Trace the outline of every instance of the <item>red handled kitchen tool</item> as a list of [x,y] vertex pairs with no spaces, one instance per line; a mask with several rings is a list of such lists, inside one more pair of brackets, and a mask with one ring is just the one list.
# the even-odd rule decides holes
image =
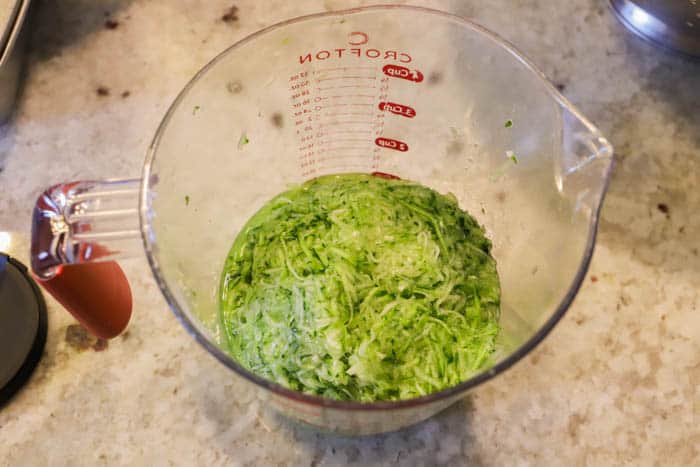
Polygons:
[[[92,333],[100,338],[113,338],[125,329],[131,316],[132,300],[129,284],[124,272],[114,259],[130,252],[139,233],[137,226],[132,223],[138,219],[135,198],[138,194],[138,181],[121,181],[117,182],[77,182],[53,186],[44,192],[38,199],[34,209],[32,224],[31,266],[35,279]],[[124,228],[114,229],[115,224],[124,225]]]

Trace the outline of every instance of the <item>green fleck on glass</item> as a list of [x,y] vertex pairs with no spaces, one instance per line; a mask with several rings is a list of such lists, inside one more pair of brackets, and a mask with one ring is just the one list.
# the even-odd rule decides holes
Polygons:
[[249,140],[246,133],[244,131],[240,136],[238,144],[238,149],[241,150],[243,149],[245,145],[249,144],[250,141]]
[[504,125],[505,128],[511,128],[513,125],[513,121],[509,119],[509,120],[506,121]]

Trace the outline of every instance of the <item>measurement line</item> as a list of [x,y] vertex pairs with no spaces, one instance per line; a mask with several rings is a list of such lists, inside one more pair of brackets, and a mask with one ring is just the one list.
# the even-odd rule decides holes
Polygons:
[[322,128],[326,126],[336,125],[357,124],[364,124],[368,125],[369,123],[365,120],[361,121],[348,121],[332,122],[328,122],[320,125],[321,129]]
[[367,150],[367,145],[363,146],[358,146],[360,147],[354,146],[355,147],[347,146],[325,147],[323,148],[324,152],[338,151],[345,150]]
[[373,130],[339,130],[335,131],[328,131],[321,134],[320,136],[322,136],[334,134],[371,134]]
[[327,96],[320,98],[322,99],[335,98],[356,98],[360,97],[367,98],[371,98],[373,99],[377,97],[373,95],[357,94],[345,94],[343,95],[339,95]]
[[349,112],[345,113],[327,113],[323,115],[327,117],[340,116],[346,116],[350,115],[355,116],[359,116],[372,117],[373,114],[362,113],[354,112]]
[[[314,110],[317,112],[320,110],[327,109],[333,107],[367,107],[365,106],[371,107],[374,105],[370,104],[357,104],[347,103],[344,103],[340,104],[332,104],[321,106],[317,109]],[[366,113],[357,114],[360,115],[373,116],[373,113],[368,113],[364,112]]]
[[368,106],[372,107],[373,105],[374,104],[366,103],[338,103],[334,104],[329,104],[322,106],[320,106],[321,109],[330,107],[351,106]]
[[376,77],[372,76],[373,77],[361,76],[342,76],[338,77],[322,78],[317,78],[317,82],[333,80],[348,79],[367,79],[376,80]]
[[317,88],[319,92],[320,91],[324,91],[333,89],[350,88],[359,88],[374,89],[377,87],[374,85],[344,85],[342,86],[335,86],[324,88]]
[[316,160],[320,162],[328,160],[335,160],[352,159],[356,159],[359,157],[366,157],[366,155],[362,154],[364,155],[351,155],[331,156],[319,158]]
[[324,143],[337,142],[369,142],[371,141],[365,138],[337,138],[339,139],[325,140],[320,140],[319,142],[320,144]]
[[326,166],[321,166],[317,167],[317,171],[325,170],[348,169],[353,169],[362,168],[364,169],[371,165],[369,162],[368,163],[362,164],[353,164]]
[[[353,157],[356,159],[360,159],[364,157],[371,157],[370,155],[365,152],[358,154],[339,154],[337,157],[345,157],[349,158]],[[322,159],[325,157],[335,157],[337,156],[316,156]]]
[[315,74],[319,72],[330,71],[342,70],[355,69],[361,69],[376,70],[376,67],[362,66],[347,66],[347,67],[325,68],[321,68],[313,71],[314,75]]

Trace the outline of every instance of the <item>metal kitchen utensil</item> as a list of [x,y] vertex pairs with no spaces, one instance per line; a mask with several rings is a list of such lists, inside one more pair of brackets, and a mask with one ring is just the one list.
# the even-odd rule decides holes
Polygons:
[[612,9],[615,14],[626,27],[637,35],[659,45],[700,59],[700,0],[611,0]]
[[41,357],[46,339],[47,327],[47,314],[44,300],[39,289],[27,272],[26,267],[14,259],[0,252],[0,408],[4,405],[28,380]]
[[30,7],[30,0],[0,0],[0,124],[8,119],[12,112],[16,98],[24,55],[27,32],[25,25]]
[[[47,326],[46,306],[40,291],[28,273],[26,267],[14,259],[0,252],[0,407],[8,401],[27,381],[41,357],[46,338]],[[8,120],[13,110],[18,89],[26,39],[25,24],[30,5],[30,0],[0,0],[0,125]]]
[[[249,36],[216,57],[193,78],[169,109],[155,136],[139,179],[103,182],[91,181],[57,185],[42,194],[35,210],[31,257],[33,271],[42,283],[90,329],[110,338],[126,327],[131,305],[128,284],[115,260],[144,248],[152,271],[170,307],[192,336],[236,375],[255,386],[266,404],[308,424],[353,435],[395,430],[427,418],[461,398],[469,390],[505,370],[534,348],[565,313],[583,280],[592,254],[599,213],[612,165],[612,148],[605,138],[511,45],[471,21],[435,10],[404,6],[378,6],[308,16],[280,23]],[[419,182],[444,193],[450,192],[484,224],[493,242],[502,288],[501,330],[492,366],[452,388],[414,399],[368,403],[333,400],[290,390],[251,373],[231,358],[220,338],[217,291],[222,267],[237,232],[261,205],[290,186],[328,173],[383,172]]]

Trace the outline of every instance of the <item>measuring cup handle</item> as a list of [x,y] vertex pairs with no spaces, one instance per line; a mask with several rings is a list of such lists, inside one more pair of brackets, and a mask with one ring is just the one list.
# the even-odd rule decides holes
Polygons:
[[115,259],[132,256],[140,250],[138,219],[138,196],[140,183],[138,179],[96,182],[84,181],[54,185],[39,196],[33,210],[30,261],[33,274],[37,281],[80,322],[93,334],[102,338],[113,338],[125,329],[130,319],[132,308],[132,295],[127,278]]

